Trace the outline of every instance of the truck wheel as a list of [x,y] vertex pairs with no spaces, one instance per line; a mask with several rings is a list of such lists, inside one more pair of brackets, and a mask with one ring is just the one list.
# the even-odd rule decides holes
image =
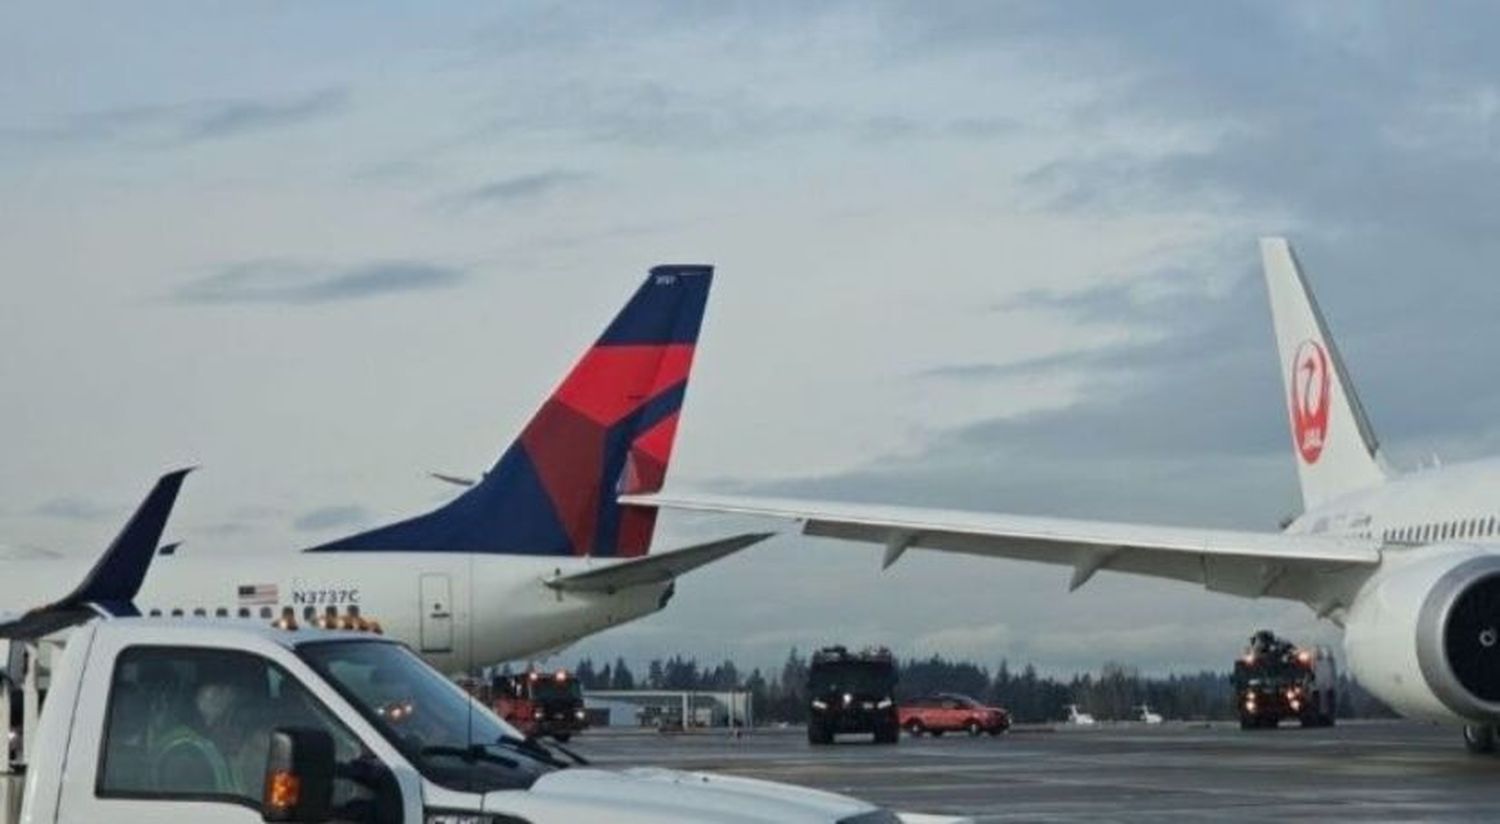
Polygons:
[[1495,727],[1491,725],[1465,725],[1463,732],[1465,747],[1472,754],[1490,754],[1495,752],[1496,746],[1496,734]]
[[571,733],[558,733],[553,735],[554,740],[560,743],[566,744],[571,739],[572,735]]
[[945,731],[940,729],[933,729],[929,730],[929,734],[935,738],[942,737]]
[[893,745],[898,743],[899,739],[899,727],[895,725],[886,725],[877,727],[874,733],[874,743],[878,745]]
[[1239,720],[1240,730],[1250,730],[1256,727],[1256,719],[1242,716]]
[[976,720],[971,719],[966,727],[968,734],[972,737],[978,737],[983,731],[983,726]]
[[814,722],[809,724],[808,731],[808,739],[810,746],[827,745],[832,743],[832,735],[830,731],[821,724]]

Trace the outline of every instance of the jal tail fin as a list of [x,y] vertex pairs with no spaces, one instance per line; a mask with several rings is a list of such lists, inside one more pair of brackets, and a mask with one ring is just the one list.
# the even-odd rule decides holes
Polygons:
[[655,509],[620,506],[618,495],[658,491],[664,482],[711,282],[712,267],[704,265],[669,265],[654,267],[644,283],[485,477],[451,502],[427,514],[313,548],[308,551],[393,551],[632,557],[647,553],[655,526]]
[[1379,485],[1389,477],[1375,436],[1346,367],[1288,241],[1278,237],[1262,238],[1260,244],[1288,405],[1291,434],[1305,508],[1312,509],[1346,493]]

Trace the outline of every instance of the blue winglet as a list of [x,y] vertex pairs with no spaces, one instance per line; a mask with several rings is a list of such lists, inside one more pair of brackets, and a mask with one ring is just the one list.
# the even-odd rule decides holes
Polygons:
[[70,594],[57,602],[31,610],[16,620],[0,624],[0,638],[36,638],[85,622],[96,615],[123,616],[138,614],[132,602],[141,588],[186,475],[192,472],[190,468],[175,471],[161,477],[152,490],[80,585]]

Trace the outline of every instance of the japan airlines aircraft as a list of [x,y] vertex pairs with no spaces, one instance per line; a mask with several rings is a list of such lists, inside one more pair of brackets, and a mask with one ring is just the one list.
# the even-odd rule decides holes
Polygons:
[[[667,471],[712,276],[711,266],[658,266],[484,478],[450,502],[426,514],[296,553],[235,556],[164,548],[134,602],[148,614],[268,619],[290,614],[302,623],[354,615],[379,622],[386,633],[405,641],[440,668],[454,673],[547,652],[599,631],[662,610],[671,598],[677,576],[732,554],[769,536],[744,535],[648,556],[657,511],[618,504],[618,494],[659,491]],[[48,603],[49,589],[79,578],[69,561],[0,559],[0,607]]]
[[1282,533],[1239,532],[887,506],[670,494],[624,497],[628,503],[695,510],[778,516],[802,521],[804,534],[884,544],[887,568],[911,547],[1071,566],[1071,590],[1104,570],[1180,580],[1232,595],[1297,600],[1342,627],[1348,667],[1362,685],[1407,716],[1465,725],[1465,742],[1475,751],[1494,752],[1500,718],[1500,496],[1500,459],[1399,475],[1387,464],[1335,344],[1287,241],[1267,237],[1261,250],[1283,373],[1291,433],[1305,509]]

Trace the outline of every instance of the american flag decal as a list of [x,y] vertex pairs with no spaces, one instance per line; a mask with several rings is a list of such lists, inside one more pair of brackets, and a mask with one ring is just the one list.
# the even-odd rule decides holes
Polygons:
[[258,584],[256,585],[242,585],[238,587],[238,600],[241,605],[273,605],[279,602],[278,586],[274,584]]

